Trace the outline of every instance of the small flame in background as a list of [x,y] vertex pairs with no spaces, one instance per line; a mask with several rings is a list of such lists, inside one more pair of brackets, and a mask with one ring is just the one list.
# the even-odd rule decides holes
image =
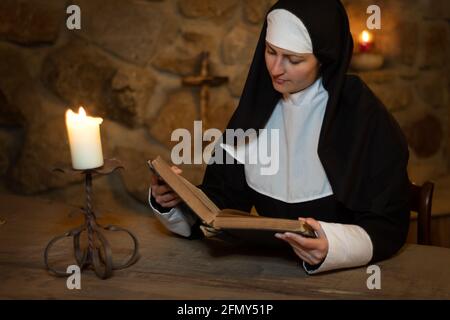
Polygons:
[[373,45],[373,36],[369,31],[365,30],[360,34],[359,39],[359,51],[362,52],[366,52],[370,51]]

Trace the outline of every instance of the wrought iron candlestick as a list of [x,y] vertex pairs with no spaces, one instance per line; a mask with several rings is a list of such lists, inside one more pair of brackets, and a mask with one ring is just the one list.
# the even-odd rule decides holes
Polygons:
[[[105,175],[113,172],[119,168],[123,168],[119,161],[115,159],[105,159],[103,166],[98,168],[85,170],[77,170],[70,168],[66,169],[62,168],[56,168],[55,171],[72,174],[85,174],[85,206],[83,210],[85,220],[84,224],[52,239],[48,244],[44,253],[44,258],[46,269],[57,276],[64,277],[70,275],[63,271],[59,271],[53,268],[49,265],[48,256],[50,250],[55,243],[64,238],[69,237],[73,237],[73,242],[75,259],[81,270],[91,267],[99,278],[104,279],[111,277],[114,270],[123,269],[128,267],[135,263],[139,258],[138,251],[139,246],[138,241],[135,235],[127,229],[113,225],[102,226],[97,223],[95,213],[92,206],[92,176],[95,174]],[[117,264],[113,263],[111,246],[105,236],[103,235],[102,230],[124,232],[130,236],[133,242],[134,247],[132,255],[122,264]],[[80,238],[83,232],[87,232],[87,247],[81,249]]]

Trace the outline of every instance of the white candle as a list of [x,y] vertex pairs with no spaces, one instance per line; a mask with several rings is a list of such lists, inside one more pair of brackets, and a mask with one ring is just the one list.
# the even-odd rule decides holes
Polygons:
[[83,107],[80,107],[78,115],[69,109],[66,112],[66,124],[68,135],[73,168],[80,170],[91,169],[99,167],[104,164],[100,134],[100,125],[104,119],[100,118],[88,117]]

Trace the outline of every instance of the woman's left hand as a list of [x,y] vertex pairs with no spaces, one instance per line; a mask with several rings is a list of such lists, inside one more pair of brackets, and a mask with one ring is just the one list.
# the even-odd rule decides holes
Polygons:
[[313,228],[318,236],[317,238],[307,238],[302,236],[298,234],[288,232],[275,234],[276,237],[285,241],[291,245],[294,251],[302,260],[311,265],[315,265],[319,264],[324,260],[327,255],[328,251],[328,241],[324,232],[319,222],[312,218],[299,218],[300,221],[304,221]]

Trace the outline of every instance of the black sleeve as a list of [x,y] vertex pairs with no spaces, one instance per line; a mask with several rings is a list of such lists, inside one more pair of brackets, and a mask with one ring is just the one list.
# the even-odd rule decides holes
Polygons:
[[234,209],[249,212],[253,205],[245,177],[244,165],[239,163],[227,164],[234,160],[227,152],[224,152],[224,164],[209,164],[206,169],[203,181],[199,188],[221,209]]
[[[405,243],[409,229],[410,213],[408,201],[409,195],[409,181],[406,173],[406,169],[400,163],[387,170],[380,175],[390,175],[392,183],[379,193],[373,201],[375,207],[383,206],[383,210],[374,209],[369,212],[361,212],[355,214],[355,224],[361,226],[368,234],[371,239],[373,246],[373,256],[371,262],[375,262],[389,258],[397,252]],[[402,190],[403,195],[398,193]]]
[[[371,148],[371,162],[369,166],[369,173],[366,183],[371,189],[370,209],[366,212],[359,212],[355,214],[355,224],[359,225],[368,233],[373,245],[373,252],[372,263],[391,257],[405,244],[408,232],[410,219],[410,192],[407,166],[409,155],[408,147],[400,128],[388,113],[378,118],[373,140],[378,141],[377,146]],[[385,153],[396,154],[386,161]],[[378,143],[387,137],[393,137],[383,143]],[[394,130],[392,134],[385,134],[390,131]]]

